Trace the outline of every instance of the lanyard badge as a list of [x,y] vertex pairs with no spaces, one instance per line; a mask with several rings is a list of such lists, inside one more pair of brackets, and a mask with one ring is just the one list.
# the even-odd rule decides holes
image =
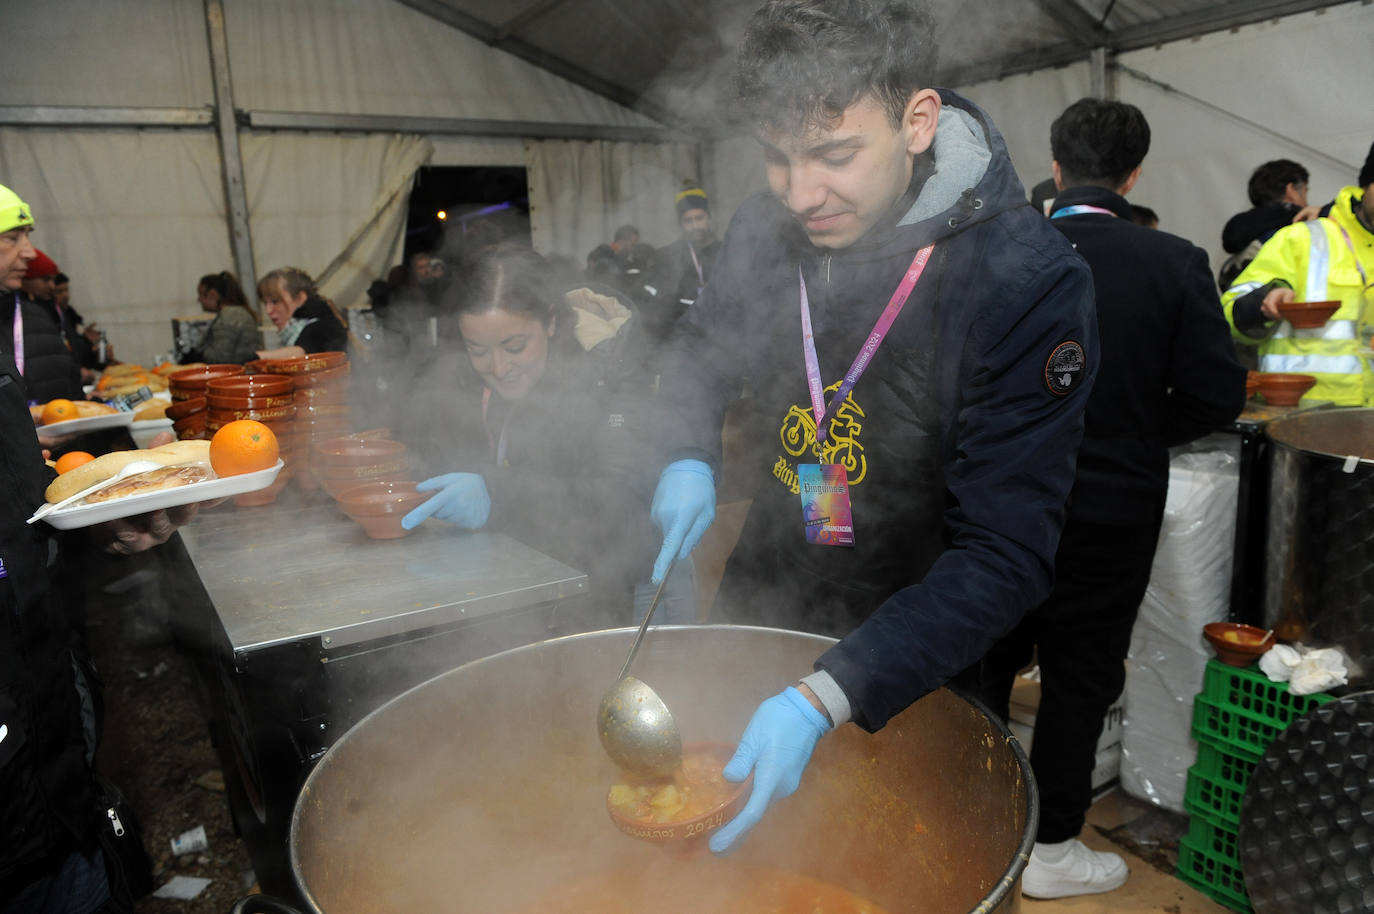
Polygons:
[[[824,386],[816,352],[805,280],[799,266],[800,308],[808,390],[816,423],[816,453],[821,454],[831,418],[848,396],[868,366],[917,283],[933,251],[933,245],[928,245],[918,252],[827,406],[823,397]],[[820,545],[853,546],[855,541],[847,474],[843,465],[820,463],[815,465],[799,464],[798,472],[805,533],[808,543]]]

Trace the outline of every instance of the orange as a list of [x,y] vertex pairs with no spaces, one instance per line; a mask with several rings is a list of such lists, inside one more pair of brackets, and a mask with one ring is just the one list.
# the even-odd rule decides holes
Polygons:
[[58,458],[55,464],[55,467],[58,474],[63,474],[94,459],[92,454],[82,451],[73,451],[65,454]]
[[279,446],[275,435],[266,425],[254,420],[236,420],[225,425],[215,432],[211,440],[209,456],[212,468],[220,478],[265,470],[275,465],[279,455]]
[[71,400],[58,398],[48,402],[44,407],[41,416],[42,424],[47,425],[78,418],[77,407]]

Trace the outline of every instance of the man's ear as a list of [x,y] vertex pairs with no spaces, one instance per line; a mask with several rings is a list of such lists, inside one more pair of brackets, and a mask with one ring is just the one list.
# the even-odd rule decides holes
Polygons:
[[942,103],[939,95],[934,89],[922,89],[913,93],[903,112],[902,128],[907,134],[907,151],[913,155],[919,155],[929,149],[934,140]]
[[1127,177],[1117,190],[1117,193],[1123,197],[1127,195],[1135,185],[1141,175],[1143,166],[1139,164]]
[[1057,191],[1063,191],[1063,181],[1061,168],[1057,160],[1052,160],[1052,176]]

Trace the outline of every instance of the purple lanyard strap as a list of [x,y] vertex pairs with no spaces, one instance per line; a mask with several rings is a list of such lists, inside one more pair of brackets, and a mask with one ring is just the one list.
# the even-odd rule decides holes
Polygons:
[[815,437],[819,449],[824,443],[829,419],[848,396],[868,366],[922,274],[934,248],[933,244],[919,250],[859,352],[827,408],[823,398],[823,385],[815,346],[806,285],[799,266],[800,300],[804,354],[808,388],[817,425]]
[[13,354],[15,363],[20,375],[24,375],[25,365],[24,342],[24,328],[23,317],[18,295],[16,292],[14,298],[13,325]]

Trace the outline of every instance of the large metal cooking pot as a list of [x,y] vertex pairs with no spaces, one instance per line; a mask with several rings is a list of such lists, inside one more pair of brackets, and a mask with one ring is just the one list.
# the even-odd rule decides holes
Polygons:
[[1269,518],[1266,545],[1265,620],[1284,639],[1301,641],[1312,646],[1339,646],[1352,660],[1351,685],[1374,683],[1374,409],[1332,409],[1301,413],[1269,423],[1265,431],[1272,444]]
[[[329,914],[513,911],[550,896],[559,886],[603,871],[689,865],[659,846],[624,837],[609,822],[604,795],[617,774],[600,747],[594,724],[599,699],[614,678],[634,632],[628,629],[584,634],[524,647],[472,662],[412,689],[363,719],[331,748],[311,774],[297,802],[291,830],[291,865],[309,908]],[[727,863],[701,852],[690,865],[727,867],[738,861],[787,868],[848,889],[895,912],[1019,911],[1019,878],[1034,839],[1038,808],[1026,755],[1006,729],[956,693],[942,689],[915,704],[875,736],[849,725],[822,739],[798,793],[776,805]],[[810,670],[830,639],[787,631],[729,626],[661,627],[650,632],[634,668],[670,706],[686,740],[736,741],[757,703]]]

